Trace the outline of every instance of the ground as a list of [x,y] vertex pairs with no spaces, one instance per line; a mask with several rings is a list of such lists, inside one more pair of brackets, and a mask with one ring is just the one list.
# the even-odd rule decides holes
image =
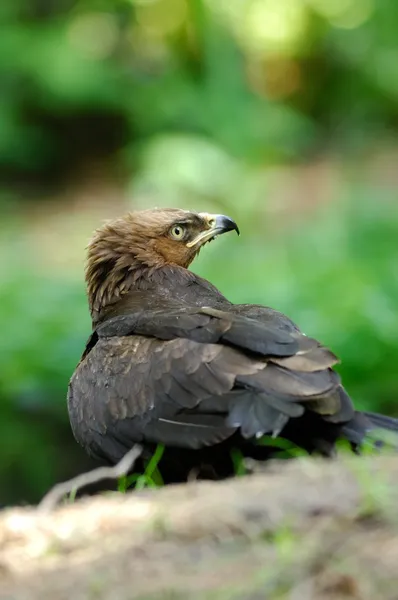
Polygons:
[[350,598],[357,600],[397,600],[398,593],[398,457],[349,457],[344,456],[333,461],[305,458],[289,461],[272,462],[248,475],[223,482],[196,482],[154,490],[121,494],[114,493],[83,499],[48,512],[41,512],[36,508],[11,508],[0,513],[0,600],[7,600],[173,600],[341,600]]

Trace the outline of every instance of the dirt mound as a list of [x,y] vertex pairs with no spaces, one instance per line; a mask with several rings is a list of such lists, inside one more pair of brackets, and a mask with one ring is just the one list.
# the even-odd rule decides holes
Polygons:
[[229,599],[306,600],[368,599],[397,600],[398,593],[398,457],[348,458],[331,461],[308,459],[270,463],[262,470],[251,475],[217,483],[201,482],[124,495],[110,494],[82,500],[49,513],[40,513],[34,508],[5,510],[0,515],[0,600],[87,600]]

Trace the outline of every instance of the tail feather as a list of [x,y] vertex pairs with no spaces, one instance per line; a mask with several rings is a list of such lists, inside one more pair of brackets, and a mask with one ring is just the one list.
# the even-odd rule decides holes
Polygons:
[[[341,433],[345,438],[355,446],[359,446],[364,442],[367,437],[370,442],[371,438],[376,447],[381,447],[386,446],[398,449],[398,419],[376,413],[368,412],[360,412],[358,411],[350,421],[342,427]],[[386,432],[393,432],[397,435],[392,437]]]
[[384,415],[376,413],[368,412],[361,412],[371,423],[373,425],[389,431],[398,431],[398,418],[391,417]]

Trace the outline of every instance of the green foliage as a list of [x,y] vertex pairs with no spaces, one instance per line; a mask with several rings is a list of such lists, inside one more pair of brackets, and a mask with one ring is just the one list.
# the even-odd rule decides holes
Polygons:
[[275,437],[264,435],[257,441],[258,445],[267,446],[276,450],[272,456],[276,459],[288,458],[306,456],[309,454],[306,451],[287,440],[281,437]]
[[237,448],[232,448],[230,453],[231,457],[234,467],[234,472],[236,476],[242,476],[246,474],[246,468],[244,462],[244,456],[241,451]]
[[68,381],[75,365],[78,361],[89,333],[90,323],[85,304],[84,287],[75,281],[68,281],[60,277],[57,281],[34,270],[30,261],[30,256],[18,248],[18,240],[14,237],[14,246],[8,238],[2,245],[2,259],[7,249],[6,261],[1,265],[3,275],[0,285],[0,326],[3,336],[0,351],[0,503],[28,498],[38,500],[49,487],[63,475],[65,479],[76,473],[76,461],[88,466],[83,454],[73,439],[67,419],[66,404],[66,393]]
[[[82,124],[90,129],[89,115],[94,112],[104,118],[118,115],[123,121],[126,134],[128,164],[137,154],[137,140],[146,140],[157,133],[171,130],[198,133],[213,140],[233,155],[261,162],[265,159],[298,158],[306,151],[325,143],[348,149],[357,149],[395,126],[398,91],[397,63],[395,59],[398,6],[389,0],[374,2],[358,0],[337,3],[332,0],[298,0],[292,5],[289,0],[236,3],[195,0],[154,0],[150,2],[131,0],[71,1],[3,0],[0,14],[3,24],[0,42],[0,72],[2,81],[0,165],[35,171],[46,171],[58,161],[68,162],[67,149],[81,153],[81,136],[72,141]],[[82,117],[76,123],[77,130],[69,126],[72,115]],[[112,127],[107,138],[99,140],[100,145],[110,143]]]
[[148,460],[143,474],[135,473],[131,475],[120,477],[118,481],[118,491],[125,494],[127,490],[132,487],[137,490],[143,489],[147,487],[153,488],[162,487],[164,483],[160,472],[158,466],[164,452],[165,446],[158,444],[152,457]]

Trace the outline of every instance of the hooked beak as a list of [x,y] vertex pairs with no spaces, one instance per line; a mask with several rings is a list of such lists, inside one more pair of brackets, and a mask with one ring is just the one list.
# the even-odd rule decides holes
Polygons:
[[236,231],[239,236],[240,234],[239,229],[236,223],[229,217],[224,215],[204,213],[199,213],[199,215],[207,224],[209,228],[200,233],[197,237],[186,244],[186,246],[190,248],[199,245],[203,245],[204,243],[214,239],[218,235],[232,231]]

